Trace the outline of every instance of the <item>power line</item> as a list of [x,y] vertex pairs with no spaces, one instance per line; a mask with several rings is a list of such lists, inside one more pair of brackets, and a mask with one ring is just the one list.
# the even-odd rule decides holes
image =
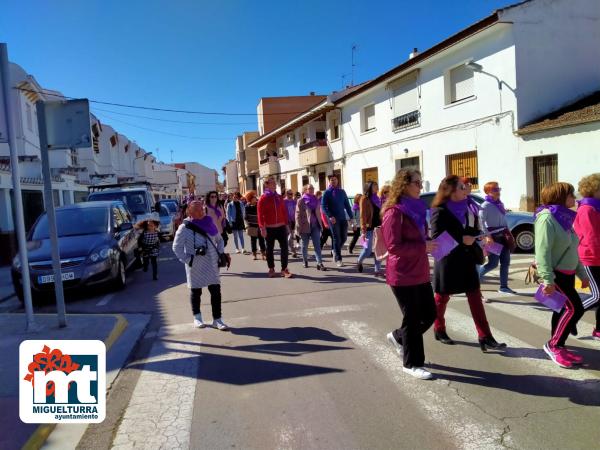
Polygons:
[[143,130],[165,135],[189,139],[200,140],[218,140],[229,141],[234,138],[220,138],[206,137],[188,136],[154,129],[150,128],[143,127],[138,125],[132,124],[123,120],[114,118],[103,113],[98,115],[100,115],[109,120],[119,122],[126,125]]
[[153,120],[161,122],[176,123],[183,124],[206,125],[251,125],[249,124],[255,125],[255,122],[205,122],[185,121],[173,120],[169,119],[152,117],[148,116],[134,114],[130,114],[116,111],[107,110],[95,107],[94,106],[94,111],[100,111],[125,116],[144,119]]
[[[165,112],[187,114],[209,115],[230,116],[262,116],[291,115],[297,115],[305,113],[308,109],[303,111],[274,113],[264,113],[260,114],[256,113],[232,113],[224,112],[204,111],[182,110],[144,106],[124,104],[88,99],[87,100],[91,103],[127,108]],[[58,97],[62,99],[77,99],[74,97],[65,96],[63,95],[41,89],[42,93],[45,95]],[[19,90],[38,94],[40,92],[19,87],[15,87],[13,88]]]

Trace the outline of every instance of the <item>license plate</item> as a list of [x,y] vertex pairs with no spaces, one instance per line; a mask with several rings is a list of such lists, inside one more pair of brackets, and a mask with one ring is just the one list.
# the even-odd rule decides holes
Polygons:
[[[38,283],[40,284],[53,283],[54,281],[54,274],[49,274],[51,275],[42,275],[38,276]],[[75,275],[74,272],[65,272],[61,274],[62,281],[73,280],[75,279]]]

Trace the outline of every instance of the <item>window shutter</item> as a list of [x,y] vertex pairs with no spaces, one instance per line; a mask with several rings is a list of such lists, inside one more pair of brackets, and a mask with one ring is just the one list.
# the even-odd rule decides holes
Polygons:
[[365,131],[367,131],[375,128],[375,106],[373,105],[368,105],[370,106],[365,107],[364,111],[365,117]]
[[413,112],[418,110],[419,104],[417,85],[417,73],[416,71],[390,83],[388,88],[392,90],[394,113],[394,117],[396,117]]
[[473,79],[474,81],[473,71],[469,68],[463,65],[461,65],[451,70],[450,73],[451,102],[455,102],[472,96],[474,95],[474,86]]

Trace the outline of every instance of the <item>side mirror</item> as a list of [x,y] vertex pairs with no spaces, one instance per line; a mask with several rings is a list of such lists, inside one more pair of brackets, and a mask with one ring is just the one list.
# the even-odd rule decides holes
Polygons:
[[123,222],[118,228],[117,226],[117,231],[121,232],[130,230],[133,228],[133,224],[129,222]]

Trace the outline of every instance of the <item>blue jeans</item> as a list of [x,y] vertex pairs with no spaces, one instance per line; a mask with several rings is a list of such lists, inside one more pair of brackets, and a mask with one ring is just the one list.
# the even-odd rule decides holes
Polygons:
[[302,244],[302,257],[304,262],[308,262],[308,249],[309,241],[312,241],[313,247],[314,247],[315,257],[318,264],[322,264],[322,258],[321,253],[320,240],[321,230],[319,226],[311,226],[311,232],[306,234],[301,234]]
[[244,230],[233,230],[234,242],[235,246],[237,250],[244,250]]
[[381,262],[376,258],[375,254],[372,249],[374,240],[373,231],[371,230],[366,232],[366,241],[367,245],[362,250],[358,258],[358,263],[362,263],[366,258],[372,255],[374,259],[374,268],[375,272],[379,272],[381,269]]
[[336,223],[332,224],[328,217],[328,219],[332,236],[334,259],[336,261],[341,261],[342,259],[341,251],[343,246],[347,239],[348,224],[347,220],[342,220],[336,219]]
[[511,257],[510,252],[507,246],[504,246],[502,251],[500,255],[489,253],[488,256],[488,263],[480,267],[479,272],[479,276],[480,280],[490,271],[494,269],[498,266],[498,263],[500,263],[500,288],[508,288],[508,281],[510,261]]

